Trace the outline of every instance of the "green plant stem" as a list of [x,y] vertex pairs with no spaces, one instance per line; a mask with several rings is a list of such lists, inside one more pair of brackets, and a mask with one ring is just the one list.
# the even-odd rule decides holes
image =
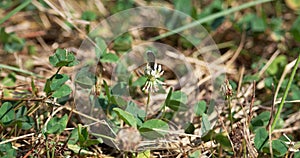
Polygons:
[[290,77],[286,88],[283,96],[277,111],[273,122],[271,128],[271,132],[273,131],[275,127],[280,116],[280,114],[281,112],[286,99],[290,88],[293,80],[296,73],[296,71],[298,67],[300,60],[300,54],[299,54],[296,62],[294,66]]
[[31,3],[32,0],[25,0],[25,1],[20,4],[20,5],[10,12],[4,17],[1,19],[0,20],[0,25],[3,23],[12,16],[24,8]]
[[55,74],[51,76],[49,80],[52,80],[59,72],[62,68],[63,67],[59,67]]
[[229,110],[229,114],[230,124],[231,130],[233,130],[233,120],[232,111],[231,98],[229,95],[227,99],[228,101]]
[[253,1],[240,5],[240,6],[228,9],[225,9],[225,10],[208,16],[201,19],[195,21],[191,23],[173,30],[170,30],[172,31],[160,35],[152,38],[151,37],[150,41],[155,41],[169,36],[180,32],[185,30],[199,25],[206,22],[216,19],[229,14],[233,13],[237,11],[251,7],[259,4],[269,2],[274,0],[255,0],[257,1]]
[[243,149],[243,158],[247,158],[247,144],[246,146],[245,137],[242,141]]
[[268,130],[269,134],[268,132],[269,145],[269,149],[271,158],[275,157],[273,155],[272,141],[272,135],[271,128],[269,128]]
[[1,68],[11,70],[17,72],[18,72],[29,75],[34,76],[40,78],[44,78],[44,77],[39,75],[26,70],[24,70],[14,67],[2,64],[0,64],[0,70]]
[[47,137],[46,140],[45,144],[46,146],[45,145],[46,149],[47,158],[50,158],[50,153],[48,143],[49,143]]
[[148,94],[146,107],[145,114],[144,122],[145,121],[147,120],[148,106],[149,108],[150,99],[151,95],[150,97],[150,91]]
[[[55,154],[55,148],[52,147],[51,158],[54,158]],[[53,141],[53,143],[54,143],[54,142]],[[55,146],[56,146],[56,145],[55,144]]]

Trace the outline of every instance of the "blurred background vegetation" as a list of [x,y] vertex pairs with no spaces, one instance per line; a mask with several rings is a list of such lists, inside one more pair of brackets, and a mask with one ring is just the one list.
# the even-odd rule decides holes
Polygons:
[[[0,156],[15,157],[35,156],[39,157],[78,156],[94,155],[95,157],[116,156],[125,155],[129,157],[150,157],[168,156],[191,157],[210,156],[214,157],[249,156],[249,153],[254,152],[251,156],[300,157],[299,151],[300,129],[300,74],[298,70],[293,79],[283,108],[272,138],[281,141],[272,143],[273,147],[263,145],[259,140],[267,137],[261,127],[268,129],[281,99],[288,86],[291,71],[300,52],[299,48],[300,44],[300,0],[281,0],[267,1],[235,0],[78,0],[0,0],[0,97],[1,101],[0,116],[0,139]],[[228,71],[227,78],[233,91],[232,104],[233,121],[229,118],[228,111],[219,116],[220,121],[216,127],[228,129],[228,137],[221,132],[209,135],[210,138],[203,138],[202,144],[191,142],[182,148],[182,150],[162,149],[140,153],[129,153],[119,152],[94,140],[83,127],[81,131],[80,119],[67,108],[60,112],[56,111],[57,107],[51,106],[44,102],[47,95],[44,89],[47,80],[58,70],[48,60],[59,47],[76,53],[82,42],[100,21],[120,11],[141,6],[159,6],[178,10],[190,16],[197,21],[205,19],[201,24],[210,34],[220,50],[222,60]],[[139,41],[134,33],[130,32],[123,35],[107,47],[112,54],[104,59],[102,64],[105,70],[101,74],[103,78],[109,80],[113,65],[118,59],[123,51],[128,50]],[[184,56],[200,59],[194,52],[194,47],[183,38],[174,35],[157,40],[157,41],[168,44],[183,52]],[[57,135],[44,139],[40,139],[43,136],[31,133],[46,133],[41,132],[48,117],[53,114],[58,117],[47,125],[55,126],[55,122],[61,122],[62,130],[54,129],[49,133]],[[249,136],[250,147],[239,149],[234,140],[238,138],[238,124],[243,124],[240,128],[250,129],[249,133],[243,133],[241,137]],[[67,128],[75,128],[80,130],[79,135],[83,137],[71,145],[67,145],[72,131]],[[249,113],[253,118],[247,126],[242,123],[244,106],[249,106],[253,106]],[[146,39],[157,37],[166,31],[148,29],[142,36]],[[72,97],[59,101],[69,107],[73,106]],[[60,71],[65,74],[71,74],[72,68],[65,68]],[[241,9],[242,5],[251,2],[258,4]],[[235,129],[229,129],[231,121],[235,124]],[[207,146],[206,142],[213,142],[216,146]],[[237,9],[228,13],[231,8]],[[8,110],[11,106],[14,110]]]

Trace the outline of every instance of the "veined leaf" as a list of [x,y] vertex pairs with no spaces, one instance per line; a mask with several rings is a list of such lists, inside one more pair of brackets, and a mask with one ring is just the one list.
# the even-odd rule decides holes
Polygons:
[[125,121],[125,123],[133,127],[137,127],[137,123],[135,117],[130,113],[123,110],[119,108],[114,108],[113,111],[115,111],[120,118],[124,121]]

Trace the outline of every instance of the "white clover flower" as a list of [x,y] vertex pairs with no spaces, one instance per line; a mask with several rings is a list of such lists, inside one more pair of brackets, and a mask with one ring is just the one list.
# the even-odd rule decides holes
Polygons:
[[146,81],[142,90],[148,93],[149,92],[156,92],[158,91],[158,87],[159,85],[163,85],[166,84],[158,79],[163,75],[164,71],[162,69],[161,65],[160,65],[156,63],[155,62],[152,68],[149,63],[148,63],[145,69],[145,74],[143,74],[147,77],[147,81]]

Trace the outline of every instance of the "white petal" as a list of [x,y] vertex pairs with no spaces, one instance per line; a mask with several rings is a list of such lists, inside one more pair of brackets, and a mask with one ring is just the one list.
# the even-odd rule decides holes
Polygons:
[[161,76],[163,75],[164,71],[162,71],[158,74]]
[[157,71],[151,70],[151,76],[155,76],[156,72]]
[[156,82],[162,85],[165,85],[165,83],[157,79],[156,78]]
[[161,65],[158,65],[158,72],[162,71],[161,70]]
[[146,87],[148,82],[146,82],[143,87],[142,90],[143,91],[145,91]]

